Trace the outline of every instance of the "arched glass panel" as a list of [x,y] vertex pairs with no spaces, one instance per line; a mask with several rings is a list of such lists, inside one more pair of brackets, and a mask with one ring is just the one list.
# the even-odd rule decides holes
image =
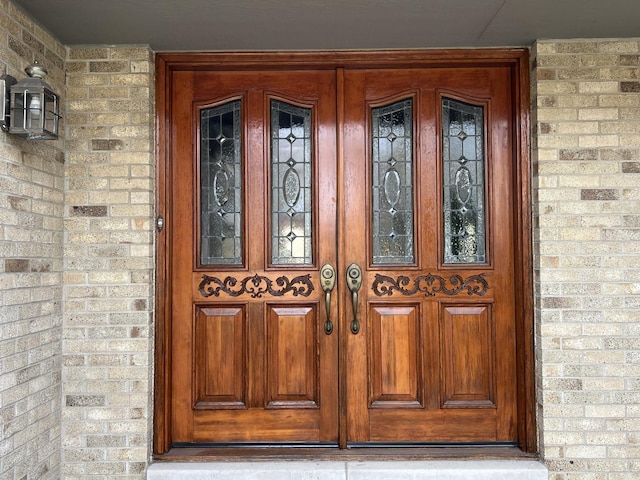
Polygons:
[[372,226],[373,264],[414,264],[413,156],[412,100],[408,99],[386,106],[372,109]]
[[237,100],[222,105],[202,110],[200,114],[200,159],[201,242],[200,265],[242,265],[242,202],[241,101]]
[[443,181],[444,259],[444,263],[486,263],[485,208],[485,165],[484,142],[484,116],[483,107],[471,105],[460,101],[444,98],[442,102],[442,135],[443,167],[444,177]]
[[271,207],[272,229],[271,260],[273,265],[289,265],[293,264],[306,265],[313,263],[312,252],[312,140],[311,109],[288,104],[281,101],[271,100]]

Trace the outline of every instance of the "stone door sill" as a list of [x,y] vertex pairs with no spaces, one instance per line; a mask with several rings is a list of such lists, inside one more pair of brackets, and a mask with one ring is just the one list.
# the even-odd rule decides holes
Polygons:
[[548,469],[539,461],[528,459],[524,460],[441,460],[419,461],[396,460],[390,461],[254,461],[158,462],[151,464],[147,472],[147,480],[240,480],[244,479],[261,480],[548,480]]

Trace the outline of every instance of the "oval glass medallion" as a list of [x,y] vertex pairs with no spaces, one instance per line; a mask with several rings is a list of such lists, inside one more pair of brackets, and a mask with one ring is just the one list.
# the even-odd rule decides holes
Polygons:
[[464,167],[460,167],[456,172],[455,177],[455,189],[457,196],[457,200],[462,204],[468,204],[471,199],[471,195],[472,191],[470,173],[468,169]]
[[291,167],[285,174],[283,182],[283,194],[285,203],[290,207],[294,207],[298,202],[300,195],[301,187],[300,183],[300,179],[296,171]]
[[223,169],[219,169],[214,175],[213,184],[213,189],[215,193],[215,199],[218,206],[223,206],[228,202],[231,189],[230,177],[227,172]]
[[398,172],[393,168],[385,173],[383,184],[384,186],[383,192],[384,191],[385,198],[389,204],[393,207],[399,202],[400,198],[400,178]]

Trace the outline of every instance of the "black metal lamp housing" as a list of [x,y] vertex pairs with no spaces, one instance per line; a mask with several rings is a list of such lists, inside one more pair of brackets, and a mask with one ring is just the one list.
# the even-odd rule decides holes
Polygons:
[[[8,115],[2,128],[12,134],[30,139],[57,139],[60,118],[59,109],[59,97],[43,79],[48,71],[36,62],[25,69],[28,77],[16,83],[13,77],[5,76],[5,95],[7,89],[9,90]],[[6,100],[4,104],[6,109]]]

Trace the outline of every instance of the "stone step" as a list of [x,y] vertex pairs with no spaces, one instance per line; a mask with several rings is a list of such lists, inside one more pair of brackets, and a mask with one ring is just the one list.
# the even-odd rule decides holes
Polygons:
[[436,461],[294,461],[256,462],[162,462],[152,464],[147,470],[147,480],[383,480],[548,480],[548,470],[542,463],[532,460],[477,460],[459,461],[440,460]]

